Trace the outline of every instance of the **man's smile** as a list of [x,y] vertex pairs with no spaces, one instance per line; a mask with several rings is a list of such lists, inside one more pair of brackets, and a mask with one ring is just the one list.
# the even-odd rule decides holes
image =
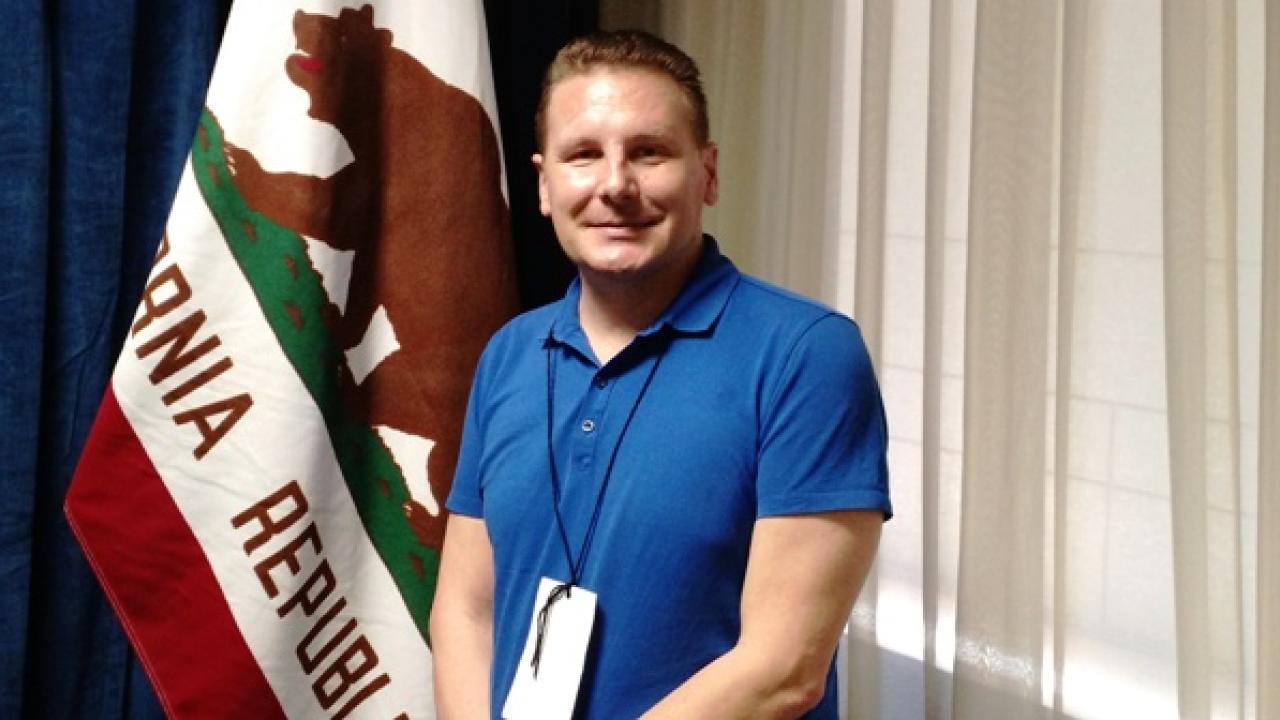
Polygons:
[[655,226],[660,222],[659,218],[649,219],[605,221],[589,221],[585,223],[587,227],[609,229],[641,229]]

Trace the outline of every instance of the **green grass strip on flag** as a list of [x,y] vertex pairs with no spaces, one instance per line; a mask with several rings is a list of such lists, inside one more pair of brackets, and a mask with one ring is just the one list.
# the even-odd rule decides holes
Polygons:
[[202,193],[280,345],[322,413],[338,462],[366,531],[391,574],[423,638],[428,639],[428,621],[439,563],[439,552],[418,542],[401,507],[410,498],[404,476],[373,427],[345,412],[339,378],[346,359],[323,318],[329,300],[308,257],[303,237],[277,224],[249,206],[233,182],[223,152],[223,132],[207,107],[202,114],[191,156],[193,170]]

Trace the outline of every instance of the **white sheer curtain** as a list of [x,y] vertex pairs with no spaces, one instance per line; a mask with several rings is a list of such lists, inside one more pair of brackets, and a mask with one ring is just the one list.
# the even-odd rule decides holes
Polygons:
[[706,222],[742,268],[834,304],[860,321],[875,358],[891,420],[890,459],[897,516],[887,528],[877,570],[851,621],[846,710],[854,718],[1280,718],[1280,423],[1280,6],[1260,0],[866,0],[602,0],[602,24],[650,28],[690,51],[704,69],[722,161],[722,201]]

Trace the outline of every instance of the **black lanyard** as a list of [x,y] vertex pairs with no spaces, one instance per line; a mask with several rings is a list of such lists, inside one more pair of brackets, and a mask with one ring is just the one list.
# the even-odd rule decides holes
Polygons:
[[570,546],[560,506],[561,492],[554,450],[554,402],[555,380],[554,353],[558,352],[558,348],[549,344],[546,349],[547,435],[547,448],[552,494],[553,511],[570,574],[569,581],[558,585],[551,591],[537,615],[535,647],[531,659],[534,678],[538,673],[552,607],[563,597],[570,597],[574,586],[578,586],[582,571],[596,529],[604,498],[623,439],[656,373],[657,368],[665,354],[665,348],[659,351],[653,362],[636,398],[630,409],[609,457],[590,521],[575,562]]
[[648,389],[665,354],[665,348],[659,351],[623,424],[609,457],[588,528],[580,546],[576,562],[571,552],[563,517],[560,509],[561,491],[554,451],[554,392],[555,388],[554,357],[555,347],[548,345],[546,362],[547,374],[547,450],[553,497],[553,510],[570,573],[569,585],[578,585],[583,567],[593,539],[605,495],[619,451],[626,433]]

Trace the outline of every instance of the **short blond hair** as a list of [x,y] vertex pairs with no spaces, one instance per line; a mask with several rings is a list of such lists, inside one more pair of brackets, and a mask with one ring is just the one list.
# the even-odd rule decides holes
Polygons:
[[689,56],[677,47],[647,32],[638,30],[621,30],[595,33],[572,40],[559,51],[544,75],[535,120],[536,141],[539,152],[545,148],[546,132],[546,115],[551,93],[556,84],[571,77],[587,74],[597,68],[606,67],[650,70],[666,76],[675,82],[690,105],[693,133],[700,147],[709,142],[709,124],[706,100],[698,67]]

